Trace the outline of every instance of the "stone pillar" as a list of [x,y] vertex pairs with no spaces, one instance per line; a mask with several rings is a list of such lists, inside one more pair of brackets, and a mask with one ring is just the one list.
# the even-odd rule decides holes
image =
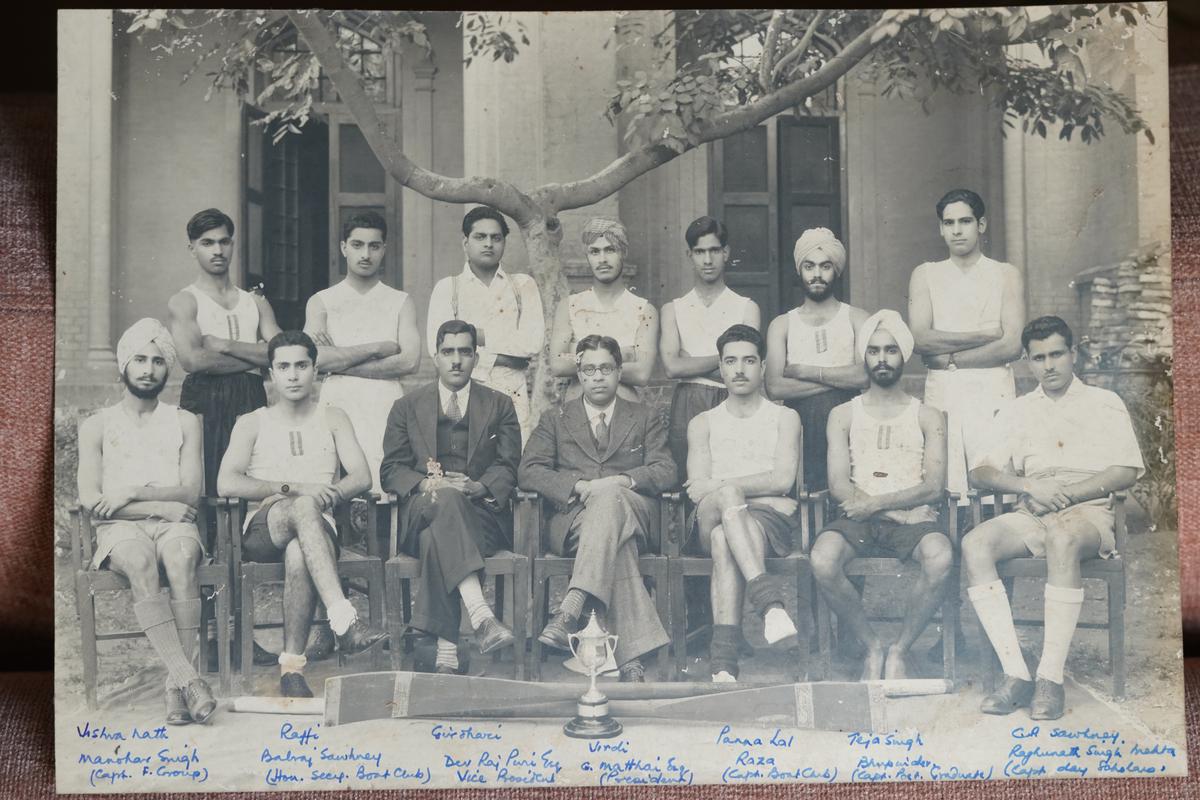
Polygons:
[[[402,210],[404,291],[418,298],[428,298],[438,276],[434,271],[434,202],[415,191],[403,190]],[[402,110],[402,140],[406,155],[417,165],[433,168],[434,138],[434,78],[438,69],[425,58],[410,65],[406,52]],[[425,303],[418,303],[420,317],[424,317]],[[418,321],[423,332],[424,318]]]
[[91,303],[89,318],[87,364],[92,369],[110,369],[115,363],[111,325],[112,273],[112,205],[113,55],[113,20],[111,10],[89,14],[90,79],[89,172],[89,276]]
[[1025,135],[1018,130],[1011,131],[1003,138],[1003,161],[1004,241],[1006,260],[1022,269],[1027,265],[1025,217],[1026,209],[1025,184]]

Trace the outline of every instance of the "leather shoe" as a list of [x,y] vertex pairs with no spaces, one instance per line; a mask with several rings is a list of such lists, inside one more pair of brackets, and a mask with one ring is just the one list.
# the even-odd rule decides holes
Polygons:
[[194,678],[182,690],[189,714],[193,721],[202,724],[206,722],[216,710],[217,704],[211,689],[207,682],[201,678]]
[[575,621],[559,610],[549,621],[538,636],[538,641],[547,646],[570,652],[569,636]]
[[314,695],[307,683],[302,674],[294,672],[290,672],[281,674],[280,684],[283,697],[304,698],[312,698]]
[[306,648],[305,655],[307,661],[317,661],[327,659],[334,651],[337,641],[328,625],[322,624],[316,628],[312,643]]
[[490,617],[475,629],[476,640],[481,654],[486,654],[503,647],[512,645],[515,641],[514,635],[510,629],[494,617]]
[[1030,707],[1030,718],[1036,720],[1053,720],[1061,718],[1064,714],[1065,696],[1064,685],[1038,676],[1035,681],[1035,686]]
[[183,689],[174,686],[166,688],[166,724],[171,725],[186,725],[193,721],[188,709],[187,703]]
[[985,698],[981,706],[982,714],[1004,715],[1012,713],[1018,709],[1029,705],[1034,691],[1034,682],[1020,679],[1005,674],[1002,684],[991,694]]
[[620,666],[620,673],[619,682],[626,682],[645,683],[645,670],[643,665],[639,659],[634,659]]
[[[274,666],[278,665],[278,654],[267,650],[261,646],[255,641],[252,648],[253,656],[252,655],[253,664],[257,666]],[[214,653],[216,648],[213,648]]]
[[373,628],[360,620],[355,620],[346,632],[337,636],[339,650],[346,655],[352,655],[363,651],[388,638],[388,632]]

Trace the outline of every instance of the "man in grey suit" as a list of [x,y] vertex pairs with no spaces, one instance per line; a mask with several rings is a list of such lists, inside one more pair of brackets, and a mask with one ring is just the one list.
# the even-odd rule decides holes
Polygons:
[[448,320],[437,331],[435,354],[438,380],[394,402],[386,424],[380,473],[383,490],[395,493],[402,504],[397,548],[422,560],[411,626],[438,637],[436,672],[450,674],[458,672],[457,644],[460,622],[460,599],[468,611],[482,654],[514,643],[513,633],[497,619],[483,597],[479,576],[486,557],[512,546],[510,501],[514,489],[521,447],[521,430],[510,397],[469,379],[478,353],[476,327],[462,320]]
[[677,484],[677,469],[667,448],[666,433],[659,414],[643,404],[626,401],[616,395],[621,373],[621,346],[609,336],[590,335],[580,340],[576,348],[577,370],[584,397],[566,403],[560,413],[545,413],[527,445],[519,470],[520,487],[539,493],[555,506],[549,519],[551,551],[576,558],[569,588],[558,610],[538,637],[547,646],[568,650],[568,634],[574,630],[588,599],[607,609],[608,624],[619,637],[615,656],[622,681],[644,681],[644,670],[639,657],[667,644],[669,640],[638,571],[638,552],[646,545],[646,532],[658,505],[657,496]]

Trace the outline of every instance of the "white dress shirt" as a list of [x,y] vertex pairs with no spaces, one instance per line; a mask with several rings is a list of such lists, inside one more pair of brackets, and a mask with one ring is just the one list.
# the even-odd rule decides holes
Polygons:
[[461,418],[466,418],[470,394],[470,381],[462,388],[456,392],[450,390],[439,380],[438,389],[442,413],[449,417],[448,410],[451,396],[456,396]]

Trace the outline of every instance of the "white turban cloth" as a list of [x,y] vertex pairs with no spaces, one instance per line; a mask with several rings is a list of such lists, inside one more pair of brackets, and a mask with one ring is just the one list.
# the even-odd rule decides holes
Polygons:
[[159,320],[152,318],[142,318],[133,324],[121,337],[117,345],[117,362],[119,373],[123,375],[128,364],[136,354],[148,344],[152,343],[156,345],[167,363],[168,372],[174,367],[176,360],[176,349],[170,332]]
[[830,229],[822,227],[807,229],[796,242],[794,249],[794,258],[795,268],[799,271],[802,262],[811,256],[813,252],[819,249],[833,262],[837,276],[841,276],[845,269],[847,261],[846,248]]
[[909,361],[914,349],[915,340],[912,333],[897,311],[889,309],[882,309],[868,318],[859,329],[856,339],[859,355],[864,361],[867,345],[872,335],[878,330],[883,330],[892,335],[901,350],[905,363]]
[[585,225],[582,232],[582,242],[585,247],[589,245],[601,236],[605,237],[610,244],[615,247],[623,254],[627,253],[629,245],[628,231],[623,224],[617,220],[602,218],[591,218]]

